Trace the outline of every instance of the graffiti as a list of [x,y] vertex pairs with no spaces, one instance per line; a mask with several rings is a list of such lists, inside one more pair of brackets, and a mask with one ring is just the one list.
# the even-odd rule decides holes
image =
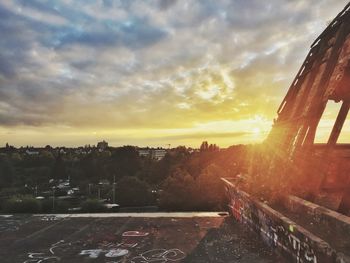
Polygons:
[[44,254],[46,253],[28,253],[28,260],[24,261],[24,263],[33,263],[50,262],[56,262],[60,260],[60,258],[55,256],[48,256]]
[[312,262],[316,263],[317,262],[317,258],[316,255],[313,250],[307,243],[308,242],[302,242],[300,252],[301,255],[303,255],[306,262]]
[[137,242],[133,242],[123,241],[121,244],[120,242],[121,246],[121,247],[126,248],[134,248],[138,246],[138,243]]
[[21,226],[26,224],[31,221],[31,219],[23,216],[15,217],[11,215],[1,215],[0,218],[0,233],[5,232],[10,232],[19,230]]
[[[296,236],[294,235],[283,226],[279,225],[275,227],[270,226],[270,228],[273,234],[272,236],[273,240],[275,246],[280,245],[284,247],[286,249],[292,252],[296,257],[298,263],[301,262],[311,262],[316,263],[317,259],[316,255],[311,247],[308,243],[308,240],[302,241]],[[294,230],[294,226],[292,229]]]
[[148,232],[140,231],[127,231],[122,234],[122,247],[127,248],[133,248],[138,246],[138,248],[141,248],[142,246],[142,242],[140,246],[140,238],[144,238],[148,236],[149,234]]
[[264,241],[271,247],[276,247],[277,245],[277,235],[275,235],[272,229],[273,223],[269,217],[264,213],[260,210],[257,210],[257,212],[259,224],[257,228],[260,230],[256,230],[262,233],[261,234],[261,235]]
[[79,255],[88,255],[89,257],[90,258],[95,259],[99,257],[99,255],[105,250],[99,249],[91,249],[89,250],[82,250]]
[[297,262],[308,262],[317,263],[317,259],[316,255],[314,251],[308,243],[308,240],[304,241],[300,241],[299,239],[292,235],[290,235],[290,244],[293,244],[293,248],[295,252],[296,250],[297,256]]
[[0,223],[0,233],[3,232],[17,231],[19,229],[19,225],[20,225],[18,221],[12,220],[2,220]]
[[242,212],[242,203],[240,199],[236,199],[234,200],[233,201],[232,212],[235,219],[240,222],[242,221],[242,216],[241,218]]
[[64,240],[61,240],[51,245],[51,247],[49,249],[50,252],[53,256],[55,253],[55,251],[54,250],[58,248],[62,248],[61,249],[64,247],[69,247],[73,244],[71,242],[67,243],[66,244]]
[[[44,263],[65,262],[65,258],[68,255],[74,255],[83,261],[86,260],[93,262],[100,261],[111,263],[163,263],[178,262],[185,258],[185,253],[179,249],[175,248],[171,249],[154,249],[145,251],[140,254],[140,249],[146,242],[150,235],[148,232],[134,231],[127,231],[120,235],[118,242],[118,236],[104,235],[104,240],[102,240],[102,235],[97,239],[80,240],[68,242],[64,240],[60,240],[50,245],[47,249],[27,253],[24,263]],[[142,246],[137,246],[137,252],[133,249],[139,242]],[[94,243],[96,247],[92,247]]]
[[32,252],[27,253],[29,259],[23,262],[26,263],[32,263],[51,262],[56,262],[61,260],[61,258],[55,255],[55,250],[59,248],[62,248],[67,246],[69,247],[73,244],[71,243],[65,243],[65,241],[63,240],[61,240],[57,242],[53,244],[52,244],[48,250],[48,253],[44,253]]
[[124,240],[120,243],[111,243],[105,242],[99,243],[99,248],[105,249],[116,248],[133,248],[137,246],[139,244],[135,242],[129,242]]
[[98,244],[98,246],[99,248],[104,249],[110,249],[119,247],[122,244],[117,244],[112,242],[104,241]]
[[159,263],[174,262],[181,260],[185,258],[185,253],[179,249],[154,249],[145,252],[131,259],[131,263],[144,263],[155,262]]
[[122,257],[128,254],[129,252],[128,250],[124,249],[113,249],[109,251],[107,251],[109,252],[105,254],[105,257],[112,258],[118,257]]
[[60,220],[60,218],[55,216],[44,216],[39,219],[42,221],[55,221]]
[[[83,250],[78,254],[81,256],[85,256],[91,259],[96,259],[100,257],[113,258],[117,259],[109,262],[121,262],[126,256],[130,256],[129,248],[135,248],[138,244],[135,239],[140,240],[138,239],[143,238],[149,235],[149,232],[131,231],[127,231],[122,234],[122,238],[121,242],[117,242],[103,241],[98,244],[98,249],[91,249]],[[113,240],[110,237],[109,240]]]
[[127,231],[123,233],[122,236],[125,237],[144,237],[149,235],[149,233],[148,232],[136,231]]
[[260,208],[258,208],[256,204],[246,198],[245,198],[231,188],[229,192],[233,217],[238,221],[248,225],[253,231],[261,235],[264,241],[272,247],[280,247],[294,255],[297,263],[306,262],[317,263],[317,257],[307,238],[299,238],[298,232],[296,230],[295,226],[290,224],[285,226],[275,220]]
[[82,250],[79,255],[83,256],[88,254],[89,258],[94,259],[98,258],[101,254],[104,254],[105,257],[110,258],[123,257],[130,253],[129,252],[129,251],[125,249],[111,249],[107,250],[99,249],[92,249],[88,250]]

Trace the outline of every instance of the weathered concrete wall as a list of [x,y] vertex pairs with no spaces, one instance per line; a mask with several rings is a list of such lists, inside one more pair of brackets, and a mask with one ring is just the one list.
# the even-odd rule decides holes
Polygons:
[[312,216],[316,224],[332,230],[332,234],[340,236],[341,235],[346,235],[350,238],[350,217],[344,215],[337,212],[318,205],[295,196],[290,196],[284,200],[284,204],[290,211],[302,214],[306,214]]
[[350,262],[346,256],[341,253],[337,253],[328,243],[308,231],[280,213],[276,211],[267,205],[255,199],[245,192],[240,190],[229,180],[223,179],[226,186],[226,190],[229,200],[229,204],[233,217],[238,221],[246,225],[262,237],[267,244],[277,250],[293,262],[311,262],[315,263],[330,262]]

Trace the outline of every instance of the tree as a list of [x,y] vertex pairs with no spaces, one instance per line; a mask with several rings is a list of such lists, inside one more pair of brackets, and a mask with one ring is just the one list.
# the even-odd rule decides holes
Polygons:
[[135,176],[141,169],[141,159],[135,147],[131,146],[123,146],[125,147],[120,147],[116,149],[112,152],[110,167],[110,173],[116,175],[120,178],[124,176]]
[[137,206],[152,205],[154,202],[150,187],[146,182],[140,180],[136,177],[127,176],[123,178],[117,182],[116,191],[116,198],[118,203],[122,206]]
[[91,153],[81,159],[79,165],[79,170],[81,170],[83,176],[79,179],[83,180],[86,178],[89,182],[98,183],[100,175],[101,175],[98,164],[97,158],[95,154],[96,153]]
[[207,141],[203,141],[200,147],[200,151],[203,152],[208,150],[208,142]]
[[219,149],[219,147],[215,144],[210,144],[208,150],[212,152],[214,151],[218,151]]
[[3,154],[5,155],[0,155],[0,189],[2,188],[11,186],[13,182],[14,170],[12,163],[7,157],[7,155]]
[[40,160],[40,163],[44,166],[50,166],[54,163],[55,159],[55,158],[51,152],[46,150],[45,150],[41,151],[41,152],[39,156]]
[[66,168],[65,164],[61,155],[59,154],[56,160],[52,169],[52,177],[55,179],[63,179],[67,178],[67,175]]
[[220,178],[227,176],[223,169],[218,166],[214,164],[212,164],[205,168],[202,172],[197,179],[197,182],[200,201],[200,207],[205,210],[218,210],[223,209],[225,198],[223,183]]
[[198,190],[193,177],[186,171],[178,167],[163,183],[159,202],[161,208],[168,210],[182,210],[186,211],[191,210],[195,210],[198,205]]

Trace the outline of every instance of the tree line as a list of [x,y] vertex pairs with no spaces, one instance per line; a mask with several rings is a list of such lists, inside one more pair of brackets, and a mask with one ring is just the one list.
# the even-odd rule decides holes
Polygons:
[[[160,160],[140,156],[136,147],[126,146],[115,148],[109,148],[103,151],[94,150],[84,155],[69,151],[64,153],[54,152],[48,148],[43,149],[36,155],[29,155],[12,148],[3,148],[0,154],[0,210],[9,211],[16,206],[16,200],[26,201],[33,212],[50,212],[51,200],[38,201],[35,197],[46,194],[50,197],[52,187],[61,181],[69,179],[70,187],[79,189],[78,203],[82,207],[91,207],[95,204],[95,209],[99,210],[97,199],[105,199],[111,201],[114,193],[115,202],[122,207],[135,206],[156,206],[163,211],[211,211],[225,209],[225,197],[221,177],[235,176],[239,173],[244,173],[247,169],[247,160],[246,156],[248,147],[243,145],[233,146],[226,149],[219,149],[216,145],[203,142],[198,151],[181,146],[167,151],[165,157]],[[68,207],[64,202],[57,200],[56,208],[62,212],[67,211]],[[12,210],[28,212],[20,206]],[[59,188],[55,193],[59,195]]]

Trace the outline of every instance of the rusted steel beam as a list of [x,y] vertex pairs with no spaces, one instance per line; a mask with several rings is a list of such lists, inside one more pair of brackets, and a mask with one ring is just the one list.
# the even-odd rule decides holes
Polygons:
[[321,79],[317,88],[316,93],[312,102],[311,108],[308,115],[310,118],[310,129],[308,134],[305,140],[305,144],[309,145],[313,144],[317,127],[321,117],[324,111],[327,101],[324,101],[324,93],[325,93],[332,73],[338,61],[339,56],[341,48],[344,42],[345,38],[349,32],[349,29],[346,23],[342,23],[339,28],[334,46],[332,48],[331,53],[327,62],[326,67],[321,77]]
[[283,118],[283,113],[281,112],[289,112],[289,108],[293,106],[293,100],[295,97],[299,88],[302,84],[301,76],[300,75],[302,74],[306,67],[306,65],[311,57],[312,57],[319,52],[318,48],[314,48],[309,51],[309,52],[298,72],[292,83],[292,84],[289,89],[277,112],[280,116],[280,118]]
[[[328,187],[327,186],[326,184],[328,176],[328,173],[330,165],[330,156],[338,140],[341,131],[349,111],[350,107],[350,102],[348,101],[344,101],[340,109],[335,122],[333,126],[332,131],[328,140],[326,149],[325,150],[323,154],[321,159],[320,166],[322,173],[320,174],[321,178],[319,189],[322,190],[326,188],[327,187],[329,191],[330,190],[335,187]],[[333,189],[336,191],[343,191],[347,189],[345,189]],[[332,173],[331,176],[335,176]],[[344,187],[344,184],[341,186]]]
[[337,23],[339,23],[341,17],[343,17],[346,13],[348,16],[350,7],[350,2],[349,2],[338,15],[334,18],[326,29],[321,33],[319,37],[317,37],[315,41],[312,43],[311,47],[315,46],[319,41],[323,39],[325,35],[329,33],[329,31],[331,31],[336,24]]
[[349,111],[350,106],[350,102],[348,101],[344,101],[339,112],[335,123],[332,130],[331,134],[327,143],[328,147],[331,147],[335,145],[336,144],[343,126]]
[[[314,60],[313,66],[310,71],[307,81],[304,92],[300,98],[295,110],[293,117],[297,119],[294,125],[294,129],[291,129],[290,133],[294,133],[297,137],[295,141],[295,147],[294,151],[297,151],[303,144],[308,131],[309,131],[309,127],[308,118],[306,121],[302,116],[305,109],[305,104],[309,97],[316,78],[320,71],[320,67],[322,64],[323,57],[321,54]],[[327,49],[325,42],[321,42],[319,46],[320,53],[321,53]],[[299,133],[295,133],[300,129],[301,129]]]
[[[306,194],[312,199],[324,201],[322,193],[331,199],[330,207],[337,209],[340,204],[340,199],[344,193],[343,207],[350,207],[350,177],[346,172],[350,167],[349,159],[338,156],[339,149],[336,144],[350,108],[350,2],[314,42],[308,54],[293,81],[277,112],[277,118],[266,141],[266,149],[274,149],[263,153],[267,156],[263,169],[267,175],[266,181],[272,185],[280,180],[279,188],[284,187],[288,181],[288,189],[302,194]],[[326,147],[317,150],[313,147],[317,128],[329,100],[342,101],[342,105]],[[326,193],[329,189],[339,196],[332,197]],[[262,162],[256,161],[261,166]]]

